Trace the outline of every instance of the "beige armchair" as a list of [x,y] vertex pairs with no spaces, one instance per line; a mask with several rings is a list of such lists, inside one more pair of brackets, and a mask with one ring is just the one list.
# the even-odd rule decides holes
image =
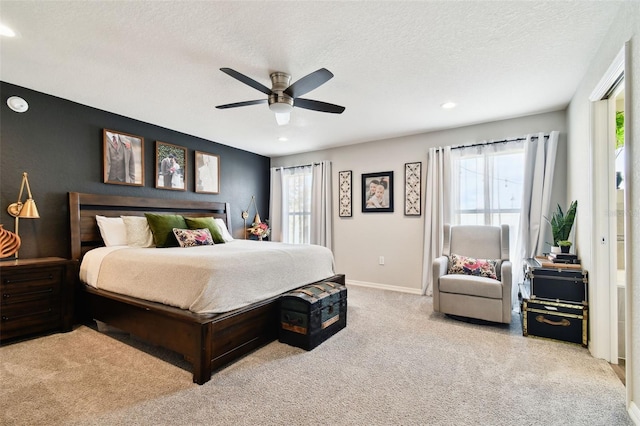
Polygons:
[[[433,261],[433,307],[435,312],[502,323],[511,323],[511,313],[512,265],[509,259],[509,225],[493,226],[459,225],[454,226],[446,224],[444,228],[444,243],[442,255]],[[479,259],[495,260],[496,279],[483,276],[464,274],[448,274],[451,254]]]

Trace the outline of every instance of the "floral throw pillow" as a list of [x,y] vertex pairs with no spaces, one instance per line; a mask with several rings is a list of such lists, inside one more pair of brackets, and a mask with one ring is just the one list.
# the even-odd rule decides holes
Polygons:
[[488,278],[497,279],[496,269],[498,261],[496,260],[478,259],[455,254],[451,254],[449,258],[449,263],[448,274],[462,274],[486,277]]
[[208,245],[215,245],[211,234],[208,229],[185,229],[173,228],[173,232],[181,248],[182,247],[190,247]]

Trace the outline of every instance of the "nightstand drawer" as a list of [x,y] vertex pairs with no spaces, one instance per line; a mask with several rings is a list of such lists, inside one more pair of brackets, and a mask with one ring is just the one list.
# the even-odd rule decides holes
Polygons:
[[49,268],[42,268],[31,271],[2,273],[2,297],[0,301],[3,307],[18,303],[26,302],[34,300],[55,298],[59,297],[62,285],[64,269],[63,267],[53,267]]
[[25,333],[33,333],[58,328],[61,320],[61,301],[58,299],[45,298],[28,302],[3,306],[0,318],[0,327],[2,338],[6,339],[21,335]]
[[56,257],[45,258],[5,260],[0,262],[0,345],[17,341],[48,332],[71,331],[73,324],[73,299],[75,286],[78,274],[78,262]]

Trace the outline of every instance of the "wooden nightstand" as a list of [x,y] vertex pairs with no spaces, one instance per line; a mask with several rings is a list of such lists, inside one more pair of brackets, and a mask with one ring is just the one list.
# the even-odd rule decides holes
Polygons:
[[57,257],[0,261],[0,341],[4,342],[15,339],[52,331],[71,331],[73,323],[73,298],[78,269],[77,262]]

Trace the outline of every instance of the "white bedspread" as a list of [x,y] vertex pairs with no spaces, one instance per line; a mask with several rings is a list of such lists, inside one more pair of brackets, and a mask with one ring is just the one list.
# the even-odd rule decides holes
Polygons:
[[333,255],[329,249],[315,245],[298,245],[247,240],[236,240],[223,244],[185,248],[156,248],[106,247],[91,250],[84,256],[79,274],[82,281],[97,288],[190,310],[197,313],[220,313],[243,307],[252,303],[272,297],[305,284],[321,280],[334,275]]

